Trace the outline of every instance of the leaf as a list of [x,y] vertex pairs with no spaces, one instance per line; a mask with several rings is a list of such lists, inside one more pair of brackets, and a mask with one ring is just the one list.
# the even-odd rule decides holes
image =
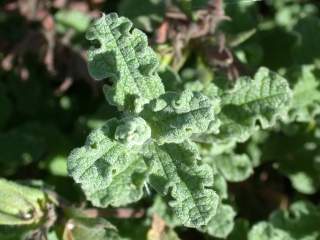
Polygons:
[[293,89],[293,96],[292,105],[290,111],[290,117],[293,121],[308,122],[313,119],[315,115],[320,113],[320,92],[319,83],[316,78],[313,72],[314,68],[313,66],[308,66],[306,65],[301,67],[297,72],[292,71],[291,70],[289,76],[294,79],[296,79],[296,83]]
[[214,237],[221,238],[225,239],[231,232],[234,226],[234,218],[236,214],[234,210],[231,206],[224,204],[220,204],[217,210],[217,212],[211,219],[207,225],[204,229],[205,232]]
[[14,182],[8,181],[4,179],[0,179],[0,196],[1,194],[0,203],[0,225],[25,225],[38,224],[45,216],[45,209],[43,209],[47,201],[46,196],[44,192],[34,188],[18,184]]
[[72,28],[79,32],[85,32],[88,28],[90,24],[91,18],[89,15],[85,14],[82,12],[74,10],[59,10],[54,16],[57,27],[59,31],[65,32],[71,28]]
[[266,222],[261,222],[259,223],[254,225],[252,229],[249,231],[248,236],[248,240],[295,240],[289,236],[286,232],[275,228],[270,224]]
[[309,202],[305,201],[299,201],[292,204],[288,210],[279,210],[275,212],[271,215],[270,220],[273,226],[277,228],[287,232],[295,239],[307,239],[311,240],[312,239],[317,240],[320,236],[320,230],[319,226],[320,218],[320,207],[316,206]]
[[213,188],[219,196],[222,199],[226,199],[228,196],[228,189],[226,180],[220,173],[216,172],[215,174],[214,172],[214,183]]
[[132,117],[127,117],[121,120],[113,119],[107,121],[103,127],[95,130],[88,136],[85,146],[72,151],[68,159],[68,167],[69,173],[78,184],[79,182],[87,197],[95,206],[106,207],[109,205],[116,206],[124,205],[139,200],[143,195],[142,189],[146,175],[146,168],[143,159],[139,153],[143,144],[150,136],[150,129],[143,119]]
[[205,132],[215,123],[215,114],[213,105],[209,99],[202,94],[186,90],[180,94],[173,92],[168,92],[147,104],[141,114],[141,115],[148,123],[152,130],[152,136],[159,144],[168,143],[180,143],[191,136],[193,134]]
[[221,100],[222,106],[221,112],[218,116],[221,122],[220,132],[218,136],[220,139],[227,140],[235,140],[241,142],[246,140],[259,128],[258,123],[260,124],[262,129],[269,128],[275,124],[275,120],[286,115],[291,99],[291,93],[287,81],[279,75],[264,68],[260,68],[253,79],[247,78],[242,78],[238,79],[234,87],[230,90],[226,90]]
[[320,207],[316,206],[309,202],[305,201],[299,201],[294,203],[290,206],[288,210],[278,210],[273,213],[270,217],[270,222],[261,222],[253,226],[248,235],[249,240],[263,239],[279,240],[277,239],[286,240],[315,240],[319,239],[320,235],[319,223],[320,219]]
[[198,154],[194,146],[187,142],[179,144],[166,144],[159,146],[152,144],[149,147],[149,151],[145,158],[148,164],[151,168],[150,178],[149,182],[154,189],[163,195],[167,195],[170,200],[169,204],[177,216],[184,225],[190,227],[199,227],[207,224],[213,215],[215,214],[218,203],[218,195],[212,190],[213,180],[212,170],[207,164],[200,165],[198,161]]
[[70,240],[68,239],[77,240],[82,240],[86,239],[95,240],[122,240],[114,226],[112,225],[104,219],[100,218],[79,218],[75,219],[70,219],[66,224],[63,235],[63,240]]
[[0,240],[6,240],[31,239],[31,235],[39,230],[40,227],[43,231],[55,221],[56,215],[54,205],[56,204],[56,200],[50,195],[50,196],[42,190],[29,186],[20,184],[10,181],[4,179],[0,179]]
[[252,173],[253,175],[253,167],[251,162],[249,158],[246,154],[233,154],[229,153],[231,154],[224,154],[217,156],[212,160],[214,165],[215,164],[218,170],[224,177],[227,181],[234,182],[238,182],[243,181],[248,178]]
[[148,45],[148,40],[146,35],[138,29],[132,29],[132,23],[126,17],[119,17],[115,12],[108,15],[104,15],[93,24],[89,29],[86,36],[89,41],[99,41],[100,47],[93,47],[88,51],[89,71],[93,78],[100,80],[110,77],[113,82],[113,86],[105,89],[106,96],[112,105],[116,105],[121,109],[130,109],[130,105],[133,97],[137,96],[148,101],[158,97],[164,93],[164,88],[157,73],[159,63],[156,55]]

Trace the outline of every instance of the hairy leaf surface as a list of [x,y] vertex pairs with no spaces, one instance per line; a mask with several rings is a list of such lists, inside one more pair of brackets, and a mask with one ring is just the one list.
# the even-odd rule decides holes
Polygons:
[[95,206],[118,206],[130,203],[139,200],[142,196],[142,189],[146,173],[146,167],[142,158],[138,152],[141,146],[150,136],[150,129],[146,124],[144,120],[140,118],[133,118],[129,117],[121,120],[113,119],[109,120],[103,127],[95,130],[88,136],[85,146],[72,151],[68,160],[68,168],[69,172],[76,182],[80,184],[87,197]]
[[212,158],[213,163],[217,168],[219,172],[223,175],[226,180],[232,182],[237,182],[242,181],[248,178],[253,172],[253,167],[251,162],[249,158],[246,154],[236,154],[232,153],[234,154],[223,154]]
[[320,229],[319,225],[320,219],[320,207],[315,205],[310,202],[304,201],[299,201],[292,204],[289,209],[285,210],[279,210],[273,213],[270,218],[270,222],[277,228],[287,232],[295,239],[305,239],[314,240],[319,239],[320,235]]
[[185,91],[179,94],[172,92],[168,92],[146,105],[144,111],[140,114],[148,123],[152,130],[152,136],[159,144],[168,143],[179,143],[190,137],[192,134],[204,132],[209,129],[211,125],[214,125],[215,120],[214,109],[210,100],[205,96],[199,93],[189,91]]
[[232,89],[226,91],[222,98],[222,110],[218,117],[222,123],[220,130],[219,138],[228,139],[234,139],[241,142],[246,140],[258,127],[258,122],[263,129],[270,127],[274,124],[276,119],[286,114],[291,100],[291,92],[286,80],[279,75],[270,71],[265,68],[260,68],[254,78],[255,79],[243,78],[238,79],[235,85]]
[[299,70],[293,73],[291,71],[289,74],[290,77],[297,80],[297,81],[293,88],[293,96],[292,105],[290,111],[290,117],[293,121],[308,122],[314,118],[314,116],[320,113],[320,92],[319,81],[317,81],[317,78],[313,72],[314,68],[313,66],[302,66]]
[[150,183],[157,191],[164,195],[167,195],[171,200],[169,204],[183,224],[190,227],[199,227],[207,224],[208,222],[215,213],[218,202],[218,195],[211,189],[213,184],[213,177],[211,168],[207,165],[199,165],[198,160],[198,155],[194,145],[187,142],[179,144],[165,144],[161,146],[154,145],[150,145],[149,153],[146,159],[151,168]]
[[229,235],[232,230],[234,226],[234,218],[236,214],[234,210],[231,206],[224,204],[220,204],[217,210],[217,213],[211,219],[208,224],[204,229],[205,232],[212,236],[220,238],[225,238]]
[[100,80],[110,77],[113,82],[113,86],[106,89],[106,95],[108,99],[112,104],[116,105],[122,109],[128,109],[131,103],[132,97],[137,96],[148,101],[157,97],[164,93],[164,88],[160,78],[157,73],[158,64],[158,60],[156,55],[148,45],[147,37],[144,33],[137,29],[132,29],[132,25],[131,21],[124,17],[119,17],[115,12],[107,15],[103,15],[100,19],[96,20],[92,26],[88,29],[87,36],[88,40],[99,42],[100,46],[91,48],[88,53],[89,69],[90,73],[95,79]]

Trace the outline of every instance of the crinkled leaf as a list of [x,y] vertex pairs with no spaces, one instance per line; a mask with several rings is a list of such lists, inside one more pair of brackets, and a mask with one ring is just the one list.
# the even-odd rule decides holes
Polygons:
[[169,204],[182,223],[186,226],[193,227],[199,227],[207,224],[208,222],[215,213],[218,202],[218,196],[212,189],[213,181],[212,170],[207,164],[200,165],[198,161],[198,154],[194,146],[187,142],[179,144],[166,144],[159,146],[153,144],[149,146],[149,152],[146,160],[151,168],[150,183],[152,187],[160,193],[168,196],[171,200]]
[[100,80],[109,77],[113,80],[113,86],[105,88],[107,98],[112,104],[116,105],[122,109],[132,109],[132,97],[137,96],[148,101],[157,97],[164,93],[164,88],[160,78],[157,73],[158,64],[158,60],[156,55],[148,45],[148,40],[146,35],[138,29],[132,29],[132,23],[126,17],[119,17],[115,12],[107,15],[103,15],[100,19],[96,20],[92,26],[88,29],[87,36],[88,40],[99,42],[100,46],[91,48],[88,53],[89,71],[93,78]]
[[95,130],[88,136],[85,146],[72,151],[68,160],[68,167],[69,173],[78,184],[79,182],[88,199],[96,206],[101,206],[105,207],[109,205],[118,206],[130,203],[139,200],[143,195],[142,189],[146,175],[146,168],[143,159],[139,153],[140,148],[143,144],[150,136],[150,128],[142,118],[128,117],[121,120],[113,119],[109,120],[103,127]]
[[273,213],[270,218],[270,222],[261,222],[253,226],[248,235],[248,239],[251,240],[269,239],[274,240],[318,240],[320,236],[320,230],[319,226],[320,218],[320,207],[316,206],[309,202],[305,201],[299,201],[294,203],[286,210],[279,210]]
[[179,143],[190,137],[192,134],[205,132],[216,122],[213,104],[207,97],[199,93],[186,90],[180,94],[172,92],[168,92],[146,105],[141,115],[148,123],[152,130],[152,136],[159,144],[168,143]]
[[216,172],[215,174],[214,172],[214,183],[213,188],[219,196],[222,199],[226,199],[228,196],[228,189],[226,179],[220,173]]
[[281,230],[273,227],[272,225],[266,222],[261,222],[259,223],[254,225],[248,234],[248,240],[294,240],[289,234],[284,231]]
[[296,84],[294,85],[293,92],[293,96],[292,105],[290,111],[290,117],[294,120],[304,122],[309,122],[315,115],[320,113],[320,92],[319,83],[316,77],[313,72],[314,67],[310,66],[302,66],[300,70],[294,74],[289,74],[289,76],[294,75],[293,78],[297,80]]
[[316,240],[320,238],[320,229],[319,225],[320,219],[320,207],[316,206],[309,202],[305,201],[299,201],[292,204],[288,210],[280,210],[275,212],[271,215],[270,220],[273,226],[284,231],[288,232],[292,238],[297,239],[301,239]]
[[234,218],[236,214],[234,210],[231,206],[224,204],[220,204],[217,210],[217,212],[211,219],[207,225],[204,229],[205,232],[214,237],[221,238],[226,238],[231,232],[234,226]]
[[221,112],[218,116],[222,124],[220,128],[220,132],[218,136],[221,139],[233,139],[241,142],[246,140],[258,127],[258,122],[263,129],[270,127],[274,124],[276,119],[286,114],[291,100],[291,93],[287,81],[279,75],[264,68],[260,68],[253,79],[247,78],[242,78],[238,79],[234,87],[230,90],[226,90],[224,95],[222,97],[222,108]]
[[231,154],[224,154],[217,156],[213,157],[212,161],[213,161],[218,170],[224,177],[227,181],[233,182],[237,182],[242,181],[248,178],[253,172],[253,167],[251,162],[249,158],[246,154],[235,154],[229,153]]

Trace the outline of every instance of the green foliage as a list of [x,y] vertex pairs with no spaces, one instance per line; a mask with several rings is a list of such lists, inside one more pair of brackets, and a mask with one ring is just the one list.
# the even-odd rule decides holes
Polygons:
[[109,77],[113,80],[113,87],[106,87],[105,93],[110,103],[116,105],[121,109],[135,109],[139,106],[129,106],[134,97],[142,98],[142,102],[147,102],[159,96],[164,93],[164,89],[160,79],[157,73],[158,61],[156,55],[151,48],[148,47],[148,41],[146,35],[138,29],[131,30],[132,24],[127,18],[119,17],[114,13],[104,16],[99,19],[91,26],[87,32],[87,39],[93,41],[98,41],[100,46],[96,48],[92,47],[88,53],[89,69],[90,73],[95,79],[100,80]]
[[75,219],[70,219],[67,223],[64,232],[63,236],[63,240],[73,239],[76,240],[86,239],[103,240],[124,240],[124,238],[121,238],[118,233],[114,226],[102,218],[92,219],[94,218],[79,218]]
[[0,179],[0,193],[1,197],[0,202],[0,233],[1,239],[19,239],[29,234],[31,230],[37,229],[43,223],[48,220],[48,213],[53,210],[54,204],[53,199],[48,196],[45,192],[29,186],[15,183],[4,179]]
[[[145,126],[137,125],[135,119],[124,119],[120,121],[116,119],[111,119],[101,128],[94,130],[89,136],[84,147],[73,150],[68,159],[68,168],[70,175],[72,175],[76,182],[80,183],[88,199],[92,201],[94,205],[107,207],[109,205],[118,206],[130,203],[139,200],[142,196],[142,190],[146,173],[146,167],[142,157],[139,153],[141,145],[136,144],[143,144],[140,134],[141,129],[147,132],[142,132],[145,136],[150,135],[150,129],[146,124]],[[138,118],[137,122],[140,124],[139,120],[144,120]]]
[[320,229],[318,223],[320,219],[320,209],[309,202],[303,201],[299,201],[292,204],[288,210],[280,210],[273,213],[270,217],[270,222],[261,222],[253,226],[253,227],[248,234],[248,239],[269,239],[273,240],[284,239],[292,240],[303,239],[318,239],[320,235]]
[[41,191],[25,186],[16,184],[3,179],[1,179],[0,182],[1,199],[0,212],[0,225],[19,225],[34,224],[39,223],[41,219],[44,215],[42,207],[45,203],[46,199],[45,194]]
[[[218,197],[214,191],[208,188],[213,185],[213,178],[211,169],[206,165],[198,166],[198,154],[196,146],[186,141],[192,134],[205,132],[214,120],[214,108],[208,98],[201,94],[188,91],[180,93],[168,92],[160,96],[164,90],[159,77],[154,71],[157,64],[156,56],[147,45],[146,35],[136,29],[129,33],[132,23],[123,17],[118,18],[116,14],[110,14],[96,21],[89,31],[87,35],[90,40],[98,38],[102,46],[89,52],[89,67],[93,76],[99,79],[109,76],[116,81],[114,91],[109,89],[107,95],[112,96],[120,108],[124,107],[130,110],[126,104],[129,96],[137,94],[136,100],[153,100],[145,105],[141,113],[142,118],[130,116],[119,120],[111,119],[101,128],[93,131],[88,138],[84,147],[75,150],[69,155],[68,168],[76,182],[80,183],[88,198],[95,206],[119,206],[139,200],[142,196],[142,186],[148,182],[157,191],[164,195],[170,194],[172,199],[169,203],[183,225],[194,227],[205,225],[215,213]],[[105,58],[115,57],[116,61],[106,75],[104,66]],[[98,57],[101,52],[104,57],[103,61]],[[116,52],[108,54],[108,49]],[[149,89],[145,88],[150,82]],[[140,90],[134,91],[135,86]],[[140,113],[135,107],[135,112]]]
[[[282,0],[258,1],[157,0],[79,1],[44,1],[34,4],[30,1],[13,0],[4,4],[0,17],[0,127],[0,240],[174,240],[183,239],[272,240],[320,240],[320,208],[319,204],[320,178],[320,59],[319,45],[320,7],[313,1]],[[97,18],[99,11],[107,13]]]
[[172,201],[168,203],[185,226],[195,227],[205,225],[215,213],[218,201],[218,197],[214,191],[208,188],[213,185],[213,178],[211,170],[207,165],[199,166],[197,162],[198,160],[197,152],[194,146],[187,142],[179,144],[165,144],[161,146],[154,145],[150,147],[150,155],[147,156],[149,163],[151,167],[150,184],[159,192],[165,195],[170,193]]
[[248,178],[253,172],[253,167],[251,162],[247,155],[239,155],[232,153],[234,154],[223,154],[219,156],[217,156],[215,160],[214,158],[214,163],[219,172],[223,175],[226,180],[232,182],[237,182],[242,181]]
[[299,69],[295,71],[291,71],[288,75],[293,78],[296,82],[293,88],[293,97],[292,106],[290,110],[291,117],[293,117],[295,121],[307,122],[313,119],[320,111],[319,106],[320,99],[319,82],[317,81],[317,77],[314,73],[314,67],[305,65]]
[[236,214],[234,210],[231,206],[224,204],[220,204],[217,211],[216,215],[212,218],[208,224],[205,229],[205,232],[212,236],[219,238],[225,238],[229,235],[232,230],[234,226],[234,218]]
[[248,239],[251,240],[276,240],[290,240],[292,239],[289,234],[279,229],[274,228],[273,226],[266,222],[263,222],[256,224],[250,231],[248,235]]
[[214,107],[208,98],[199,93],[193,93],[190,91],[185,91],[180,94],[172,92],[168,92],[146,105],[141,115],[150,125],[152,129],[152,136],[159,144],[168,143],[179,143],[189,138],[193,134],[205,132],[210,126],[214,124],[215,118]]
[[[99,80],[109,76],[115,84],[106,90],[107,98],[121,109],[131,111],[120,120],[114,119],[108,120],[104,126],[93,131],[89,136],[84,147],[76,149],[70,154],[68,162],[69,173],[81,186],[89,200],[96,206],[119,206],[138,201],[143,195],[143,186],[149,184],[158,192],[165,196],[174,212],[183,225],[190,227],[204,227],[210,222],[214,225],[219,198],[214,190],[215,186],[222,198],[226,197],[226,187],[218,172],[228,181],[242,181],[250,176],[252,169],[251,163],[246,155],[221,155],[214,158],[211,166],[201,163],[198,147],[189,140],[193,136],[208,133],[219,139],[237,141],[245,141],[257,128],[257,123],[261,124],[263,129],[273,126],[276,119],[286,113],[291,97],[290,89],[285,79],[265,68],[261,68],[253,79],[240,78],[232,88],[220,85],[200,89],[203,93],[186,90],[181,93],[171,92],[164,92],[160,79],[156,72],[157,58],[147,44],[146,36],[134,28],[131,32],[132,25],[129,20],[113,13],[108,15],[104,15],[91,26],[87,34],[88,40],[98,40],[101,46],[89,52],[89,69],[94,77]],[[213,225],[207,230],[211,235],[226,236],[232,229],[233,211],[222,205],[220,215],[227,211],[226,229],[215,229]],[[214,186],[214,173],[218,183]],[[135,113],[140,117],[130,114]],[[107,62],[108,68],[104,67]]]
[[291,98],[291,93],[287,81],[279,75],[270,71],[265,68],[261,68],[255,75],[254,79],[240,78],[232,89],[226,91],[222,96],[222,107],[221,112],[218,117],[222,123],[218,137],[224,139],[236,140],[242,142],[248,139],[258,127],[258,123],[264,129],[272,126],[278,117],[283,117],[287,111]]
[[58,28],[60,32],[64,32],[68,30],[69,29],[74,29],[79,32],[84,32],[88,29],[90,22],[90,17],[85,14],[78,11],[59,10],[55,15],[55,19],[58,25],[57,28]]

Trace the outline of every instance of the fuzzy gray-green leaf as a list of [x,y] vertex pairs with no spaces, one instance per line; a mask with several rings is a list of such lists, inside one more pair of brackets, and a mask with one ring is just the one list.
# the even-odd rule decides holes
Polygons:
[[156,98],[164,93],[164,88],[160,78],[157,73],[158,63],[157,57],[153,50],[148,45],[148,40],[146,35],[138,29],[132,29],[132,24],[130,20],[124,17],[119,17],[115,12],[107,15],[103,15],[100,19],[96,20],[92,26],[88,29],[87,36],[88,40],[94,41],[98,41],[99,46],[91,48],[88,53],[89,71],[93,78],[100,80],[110,77],[113,82],[113,86],[107,88],[106,93],[107,97],[111,104],[116,105],[122,109],[130,109],[130,102],[134,96],[149,100]]
[[148,123],[152,130],[152,136],[159,144],[168,143],[179,143],[187,139],[193,134],[205,132],[216,122],[213,103],[207,97],[200,93],[190,91],[186,90],[180,94],[173,92],[168,92],[146,105],[144,111],[140,114]]
[[218,156],[215,156],[213,160],[212,161],[215,165],[220,173],[222,174],[227,181],[234,182],[244,181],[246,179],[253,173],[253,167],[251,162],[249,158],[246,154],[225,153]]
[[285,116],[289,108],[292,94],[287,81],[279,75],[264,68],[260,68],[253,79],[248,78],[246,77],[238,79],[235,85],[232,89],[226,91],[222,96],[222,109],[219,118],[222,123],[218,137],[221,139],[233,139],[240,142],[244,141],[251,136],[254,131],[259,128],[258,121],[263,129],[273,126],[277,118]]
[[148,164],[151,168],[150,182],[151,186],[163,195],[167,195],[169,199],[173,199],[169,203],[176,215],[185,226],[194,227],[199,227],[207,224],[213,215],[215,214],[218,203],[218,195],[212,190],[213,182],[213,178],[212,169],[206,164],[199,165],[198,154],[193,144],[186,142],[179,144],[166,144],[159,146],[152,144],[149,149],[149,155],[145,157]]
[[111,119],[101,128],[94,130],[87,139],[85,146],[72,151],[68,160],[68,169],[70,174],[78,184],[79,182],[88,199],[96,206],[101,206],[105,207],[109,205],[117,206],[127,204],[139,200],[142,196],[142,189],[146,173],[146,167],[142,158],[139,153],[140,148],[150,135],[150,130],[142,118],[127,117],[121,120]]
[[217,213],[211,219],[208,224],[204,229],[205,232],[212,236],[225,239],[231,232],[234,226],[234,220],[236,213],[234,209],[230,206],[226,204],[220,204],[217,210]]

